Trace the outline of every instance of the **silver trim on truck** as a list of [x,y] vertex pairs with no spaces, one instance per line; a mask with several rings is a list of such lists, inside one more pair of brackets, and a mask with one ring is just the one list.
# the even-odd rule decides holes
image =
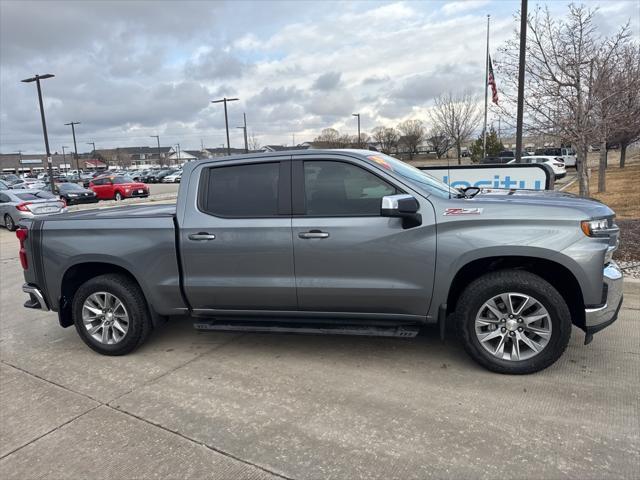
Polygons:
[[28,294],[35,299],[39,306],[38,308],[44,311],[48,311],[50,310],[46,303],[44,297],[39,289],[35,286],[28,284],[24,284],[22,288],[23,292]]
[[614,319],[619,309],[623,294],[623,274],[615,262],[610,262],[604,269],[603,274],[604,282],[607,289],[607,295],[605,304],[594,308],[585,308],[585,324],[587,328],[592,327],[596,327],[602,324],[609,322]]

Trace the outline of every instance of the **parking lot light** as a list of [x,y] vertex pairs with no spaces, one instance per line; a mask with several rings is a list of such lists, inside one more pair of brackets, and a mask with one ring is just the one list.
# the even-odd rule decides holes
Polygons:
[[211,103],[224,103],[225,125],[226,130],[227,148],[227,155],[230,156],[231,154],[230,147],[229,132],[228,121],[227,106],[227,102],[236,101],[240,98],[229,98],[225,97],[218,100],[211,101]]
[[76,163],[76,169],[78,172],[80,171],[79,166],[79,162],[77,148],[75,132],[75,125],[77,125],[81,123],[82,122],[71,122],[64,124],[67,126],[71,126],[72,130],[73,139],[74,145],[74,152]]
[[51,191],[55,193],[55,184],[54,184],[52,159],[49,144],[44,109],[40,81],[42,79],[54,78],[53,74],[36,75],[33,77],[21,80],[24,83],[29,83],[36,82],[42,124],[46,153],[49,176]]

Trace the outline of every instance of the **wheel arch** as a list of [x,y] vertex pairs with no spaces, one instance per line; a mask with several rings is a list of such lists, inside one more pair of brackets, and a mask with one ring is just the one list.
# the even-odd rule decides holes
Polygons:
[[508,269],[513,269],[527,271],[539,276],[554,286],[566,301],[570,312],[573,324],[584,330],[585,322],[584,301],[581,286],[574,274],[565,266],[552,260],[537,257],[519,256],[496,256],[472,260],[460,268],[455,275],[450,286],[447,298],[447,314],[454,312],[459,299],[466,286],[479,277],[490,272]]
[[[73,298],[79,287],[87,281],[98,276],[106,274],[120,274],[128,278],[136,284],[141,290],[146,300],[147,296],[144,292],[144,287],[134,274],[122,266],[113,263],[92,261],[77,263],[68,267],[62,277],[58,311],[60,326],[67,327],[73,325],[72,312],[71,305],[72,307]],[[160,322],[163,317],[157,314],[151,306],[147,300],[146,306],[155,327]]]

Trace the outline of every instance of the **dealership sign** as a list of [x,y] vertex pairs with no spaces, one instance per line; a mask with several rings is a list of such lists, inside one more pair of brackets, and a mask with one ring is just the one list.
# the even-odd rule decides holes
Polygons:
[[19,161],[22,164],[42,164],[42,160],[40,159],[23,159]]
[[525,164],[519,165],[507,164],[488,165],[464,165],[417,167],[421,170],[455,188],[477,187],[484,188],[547,190],[553,189],[554,176],[550,167],[538,164]]

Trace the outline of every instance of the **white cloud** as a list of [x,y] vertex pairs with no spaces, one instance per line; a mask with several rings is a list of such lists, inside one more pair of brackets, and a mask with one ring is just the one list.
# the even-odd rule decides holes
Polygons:
[[[353,134],[353,112],[360,112],[364,132],[382,123],[394,125],[410,117],[425,119],[433,97],[446,90],[458,91],[470,88],[481,94],[483,87],[486,12],[492,15],[492,51],[513,35],[514,18],[519,2],[418,2],[360,3],[301,2],[284,4],[267,2],[162,2],[163,9],[147,9],[144,2],[82,2],[40,2],[36,12],[30,3],[1,0],[0,13],[0,151],[38,151],[43,149],[34,87],[19,83],[19,79],[46,70],[56,74],[56,78],[43,83],[51,145],[69,144],[68,120],[83,121],[78,130],[79,142],[95,141],[102,147],[151,143],[148,135],[161,134],[167,144],[180,142],[183,148],[198,148],[202,139],[206,145],[217,146],[225,140],[222,108],[208,102],[223,95],[241,98],[229,105],[229,125],[239,126],[246,111],[249,130],[260,136],[262,143],[290,143],[293,132],[298,142],[311,139],[323,128],[332,126]],[[607,2],[607,18],[601,20],[604,29],[624,22],[635,2],[617,2],[625,7],[613,9]],[[241,144],[241,132],[233,128],[232,143]],[[556,1],[550,4],[560,15],[564,11]],[[637,32],[639,19],[631,18]]]
[[490,3],[489,0],[456,0],[458,1],[453,1],[446,4],[442,7],[442,12],[446,15],[453,15],[461,13],[465,13],[469,11],[477,9]]

